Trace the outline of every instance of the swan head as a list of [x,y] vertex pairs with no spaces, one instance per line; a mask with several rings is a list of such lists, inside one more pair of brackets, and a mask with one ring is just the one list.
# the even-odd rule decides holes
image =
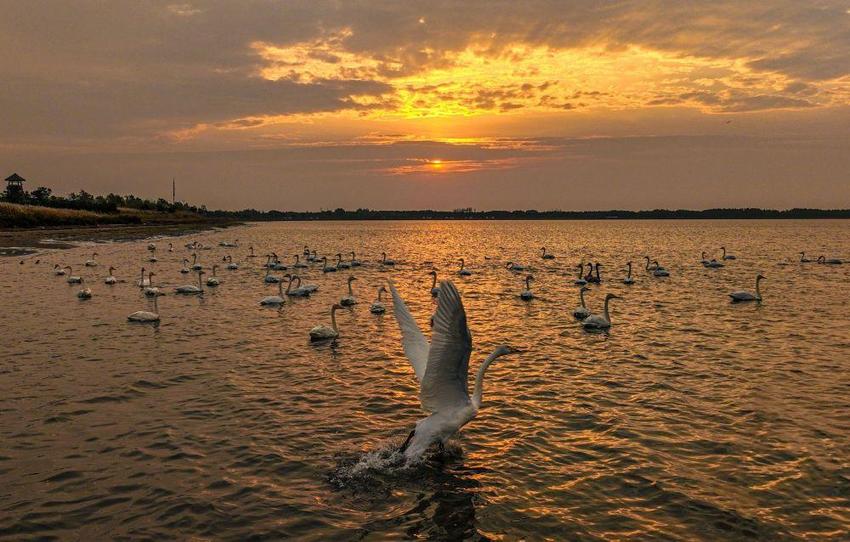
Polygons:
[[605,300],[606,302],[613,299],[623,299],[620,296],[610,293],[608,295],[607,293]]
[[580,289],[580,292],[584,292],[592,290],[590,288],[586,286],[582,286]]
[[437,276],[437,272],[434,270],[430,271],[429,270],[428,275],[430,275],[435,277]]
[[348,283],[350,283],[357,280],[358,279],[354,276],[350,276],[348,279]]
[[764,280],[767,278],[760,274],[758,274],[756,278],[756,281]]
[[522,350],[508,345],[500,345],[496,347],[493,353],[494,359],[503,356],[522,352]]

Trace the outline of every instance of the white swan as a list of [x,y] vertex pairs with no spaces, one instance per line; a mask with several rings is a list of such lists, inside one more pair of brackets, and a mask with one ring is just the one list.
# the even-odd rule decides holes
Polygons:
[[173,245],[170,241],[168,244],[168,252],[173,252]]
[[254,252],[254,248],[251,244],[251,246],[249,246],[249,254],[245,257],[250,258],[255,258],[256,256]]
[[630,285],[634,283],[635,282],[632,276],[632,262],[628,260],[627,265],[627,276],[622,280],[623,284]]
[[186,274],[190,273],[190,269],[188,267],[189,260],[185,258],[182,261],[183,265],[181,269],[180,268],[180,273],[185,274]]
[[150,297],[157,297],[161,295],[166,295],[157,287],[153,286],[153,281],[152,277],[155,276],[155,272],[148,272],[148,282],[149,286],[145,287],[143,290],[144,295]]
[[533,299],[534,295],[530,289],[530,283],[536,279],[531,275],[527,275],[525,278],[525,290],[521,291],[519,297],[523,300],[528,301]]
[[260,301],[260,305],[268,306],[271,305],[281,305],[285,303],[284,293],[283,291],[282,282],[278,282],[278,292],[279,292],[277,296],[269,296],[263,297]]
[[220,279],[216,276],[216,272],[218,265],[214,264],[212,267],[212,276],[209,277],[206,282],[207,286],[214,287],[220,285]]
[[278,283],[281,281],[278,277],[271,274],[272,269],[270,267],[266,269],[266,273],[264,277],[264,282],[267,283]]
[[583,286],[587,284],[587,282],[583,275],[584,270],[584,266],[583,262],[577,265],[578,272],[578,276],[574,283],[576,285]]
[[202,277],[205,273],[202,271],[198,271],[198,286],[190,285],[179,286],[175,289],[176,293],[190,295],[203,294],[203,286]]
[[80,276],[76,276],[72,274],[72,270],[71,266],[66,266],[65,269],[67,269],[68,276],[66,280],[68,284],[77,284],[82,283],[82,279]]
[[458,272],[459,276],[468,276],[473,275],[471,271],[467,269],[465,269],[465,262],[463,258],[459,259],[460,266],[461,266],[459,271]]
[[197,253],[193,253],[193,260],[191,268],[192,270],[199,271],[203,269],[203,266],[197,262],[198,258]]
[[358,267],[362,265],[360,261],[356,259],[356,255],[354,251],[349,254],[351,255],[350,266],[353,267]]
[[766,278],[759,273],[756,278],[755,289],[755,293],[744,291],[737,291],[729,294],[729,296],[733,302],[758,301],[762,301],[762,297],[760,291],[760,281]]
[[[601,264],[597,262],[595,265],[589,263],[589,273],[585,276],[585,280],[589,283],[594,283],[599,284],[602,282],[601,279],[600,270]],[[595,275],[593,274],[595,268]]]
[[702,258],[701,262],[704,267],[709,268],[721,268],[726,265],[720,262],[715,259],[708,260],[705,252],[702,252]]
[[517,264],[511,261],[510,261],[506,263],[505,267],[509,270],[515,272],[520,272],[528,270],[528,267],[523,265]]
[[613,299],[622,299],[618,296],[610,293],[606,295],[604,306],[604,310],[602,315],[592,315],[581,321],[581,325],[586,329],[606,329],[611,327],[611,321],[609,311],[609,302]]
[[357,280],[355,276],[350,276],[347,281],[348,291],[348,295],[342,298],[339,304],[343,306],[352,306],[358,303],[353,293],[352,284],[353,281]]
[[591,312],[586,306],[584,296],[584,292],[591,290],[587,286],[580,288],[579,292],[580,296],[580,306],[573,311],[573,316],[579,320],[583,320],[591,316]]
[[296,254],[294,255],[295,261],[293,265],[293,268],[298,269],[302,269],[308,267],[307,265],[301,262],[300,261],[300,255]]
[[160,317],[158,313],[158,308],[157,297],[153,297],[154,312],[144,311],[136,311],[127,316],[128,321],[133,322],[147,323],[158,322],[160,321]]
[[113,267],[109,267],[109,272],[108,276],[104,278],[104,283],[108,285],[113,285],[117,283],[117,278],[113,275],[113,271],[117,270]]
[[339,334],[335,314],[337,310],[344,308],[340,305],[334,304],[331,309],[331,327],[320,325],[313,327],[309,332],[309,334],[311,341],[319,341],[339,338]]
[[800,263],[810,263],[814,260],[807,258],[805,252],[801,252],[799,253],[800,257]]
[[140,273],[140,278],[137,282],[136,280],[136,284],[139,288],[143,288],[147,286],[150,286],[150,282],[149,278],[145,278],[145,273],[146,269],[142,266]]
[[427,273],[432,276],[432,283],[430,291],[432,297],[437,297],[440,291],[436,284],[437,282],[437,272],[433,270]]
[[[308,297],[311,293],[310,289],[301,286],[301,278],[297,275],[291,275],[289,279],[289,283],[286,292],[286,296],[297,297]],[[292,290],[292,282],[297,281],[296,289]]]
[[275,270],[286,270],[289,268],[284,264],[282,263],[276,253],[272,252],[271,257],[272,255],[271,264],[271,268]]
[[323,273],[336,272],[338,268],[334,267],[329,267],[327,264],[327,257],[322,257],[321,261],[322,261],[323,265],[322,270]]
[[156,252],[154,248],[153,250],[149,251],[151,252],[151,254],[148,260],[148,261],[152,263],[156,263],[158,260],[156,256]]
[[645,267],[646,271],[654,271],[657,267],[657,262],[656,262],[651,265],[651,261],[649,256],[643,256],[646,260],[646,265]]
[[652,272],[653,276],[658,277],[667,277],[670,275],[668,271],[656,261],[653,261],[653,267]]
[[228,263],[226,267],[229,270],[237,270],[239,269],[239,265],[233,262],[232,258],[233,257],[229,255],[225,257]]
[[66,273],[65,268],[61,268],[59,264],[55,264],[53,269],[54,275],[58,276],[62,276],[66,275]]
[[152,251],[156,249],[156,245],[153,243],[149,243],[147,246],[147,250]]
[[382,293],[387,292],[386,288],[382,285],[377,292],[377,297],[376,301],[371,304],[370,311],[374,314],[382,314],[386,312],[386,307],[382,300]]
[[836,265],[840,265],[843,264],[843,260],[836,258],[828,258],[830,259],[824,258],[826,257],[822,255],[817,258],[817,263],[822,264]]
[[339,269],[349,269],[351,265],[347,262],[343,262],[342,259],[342,255],[343,254],[339,253],[336,255],[337,259],[336,268]]
[[387,259],[387,256],[385,252],[382,252],[382,256],[381,265],[390,266],[394,266],[396,262],[394,262],[396,261],[391,259]]
[[727,254],[726,249],[725,247],[720,247],[722,251],[722,260],[736,260],[736,256],[729,254]]
[[553,254],[549,254],[548,255],[547,250],[545,246],[541,248],[542,252],[542,259],[547,260],[552,260],[556,258]]
[[99,255],[97,253],[93,253],[91,259],[85,262],[85,266],[90,267],[94,267],[98,265],[98,263],[95,258]]
[[[81,299],[90,299],[92,296],[92,290],[85,286],[77,292],[77,297]],[[84,281],[81,277],[79,282],[82,286],[84,283]]]
[[396,319],[401,330],[403,348],[420,384],[419,396],[422,408],[431,415],[417,422],[399,450],[408,461],[420,458],[434,442],[441,448],[449,439],[476,416],[482,404],[484,374],[488,368],[497,358],[519,351],[508,346],[499,346],[483,361],[478,370],[472,396],[468,393],[468,372],[472,341],[463,304],[459,293],[451,281],[441,281],[437,312],[433,318],[432,340],[430,345],[416,323],[394,286],[390,283]]

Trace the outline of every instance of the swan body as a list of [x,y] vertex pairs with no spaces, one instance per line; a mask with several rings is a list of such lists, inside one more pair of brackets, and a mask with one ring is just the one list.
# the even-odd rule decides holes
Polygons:
[[263,297],[260,301],[260,305],[267,306],[276,306],[281,305],[285,303],[284,293],[282,287],[282,282],[278,282],[278,296],[269,296]]
[[467,269],[465,269],[465,262],[463,258],[462,257],[459,261],[459,262],[461,266],[459,271],[458,272],[459,276],[468,276],[473,275],[471,271]]
[[382,300],[382,293],[384,293],[388,290],[382,285],[378,290],[377,294],[377,298],[375,302],[373,302],[370,308],[370,312],[374,314],[382,314],[386,312],[386,307]]
[[327,264],[327,259],[328,258],[324,257],[321,260],[323,263],[322,271],[325,273],[334,272],[338,271],[336,267],[329,267]]
[[583,287],[579,289],[580,299],[580,306],[573,311],[573,316],[579,320],[583,320],[591,316],[591,312],[586,306],[584,298],[584,292],[591,290],[587,287]]
[[54,275],[58,276],[62,276],[66,275],[66,273],[65,268],[60,268],[59,264],[55,264],[53,270],[54,271]]
[[630,261],[628,262],[627,263],[627,276],[622,280],[623,284],[630,285],[634,283],[635,282],[632,276],[632,262]]
[[432,297],[437,297],[440,291],[439,287],[436,285],[437,281],[437,272],[432,270],[429,273],[430,276],[432,276],[432,283],[430,291]]
[[67,273],[68,275],[66,280],[68,284],[77,284],[82,283],[83,279],[79,276],[74,276],[72,273],[72,268],[69,266],[67,266],[63,269],[67,269]]
[[574,282],[575,285],[583,286],[587,284],[587,282],[583,277],[584,266],[583,263],[579,263],[581,264],[577,265],[578,271],[578,277]]
[[154,312],[144,311],[137,311],[132,313],[127,317],[130,322],[150,323],[155,322],[159,322],[160,318],[158,311],[157,299],[155,296],[153,299],[154,308]]
[[755,293],[747,291],[738,291],[730,293],[729,296],[733,302],[761,301],[762,297],[760,291],[760,281],[766,278],[760,274],[756,278]]
[[396,262],[394,261],[396,260],[388,259],[386,253],[382,251],[382,256],[381,265],[390,266],[394,266]]
[[93,253],[91,259],[85,262],[85,266],[90,267],[94,267],[98,265],[98,263],[95,258],[99,255],[97,253]]
[[547,260],[552,260],[556,257],[552,254],[548,254],[547,251],[546,247],[541,247],[542,252],[542,256],[541,254],[542,259]]
[[520,272],[528,270],[528,267],[510,261],[506,263],[505,267],[509,270],[515,272]]
[[117,283],[117,278],[113,276],[112,272],[116,269],[114,267],[110,267],[108,276],[104,278],[104,283],[108,285],[113,285]]
[[534,295],[530,288],[530,284],[535,278],[531,275],[527,275],[525,279],[525,289],[518,295],[522,300],[529,301],[533,299]]
[[226,268],[229,270],[238,270],[240,266],[232,261],[232,256],[228,255],[226,258],[228,263],[227,264]]
[[309,332],[309,334],[311,341],[319,341],[339,338],[339,333],[335,316],[336,310],[343,308],[341,305],[336,304],[331,307],[331,326],[329,327],[325,325],[319,325],[312,328]]
[[[92,291],[91,289],[87,287],[82,287],[77,293],[77,297],[81,299],[90,299],[92,296]],[[79,284],[83,284],[83,280],[81,279]]]
[[[293,297],[307,297],[313,292],[308,288],[301,286],[301,280],[298,275],[294,275],[290,277],[289,284],[287,288],[286,295]],[[298,282],[297,287],[293,290],[291,289],[293,280]]]
[[656,261],[653,261],[653,265],[652,272],[653,276],[658,277],[669,277],[669,272]]
[[822,264],[835,265],[839,265],[843,264],[843,260],[836,258],[831,258],[827,259],[822,255],[817,259],[817,263]]
[[721,247],[722,253],[722,260],[736,260],[736,256],[729,254],[727,254],[725,247]]
[[340,305],[345,307],[350,306],[357,304],[357,301],[353,293],[352,284],[353,281],[358,280],[353,276],[348,277],[348,295],[344,297],[340,300]]
[[460,295],[451,281],[441,281],[437,312],[433,318],[432,339],[430,345],[391,282],[390,285],[396,318],[402,333],[402,341],[405,353],[413,368],[420,385],[419,396],[422,408],[431,415],[417,422],[400,450],[408,461],[418,460],[432,444],[443,445],[464,426],[477,416],[482,403],[484,375],[488,367],[500,357],[517,352],[514,348],[502,345],[496,348],[479,367],[472,396],[468,392],[468,371],[472,340]]
[[197,295],[203,293],[203,288],[202,277],[205,273],[202,271],[198,271],[198,286],[190,285],[179,286],[175,289],[176,293],[190,295]]
[[609,302],[613,299],[621,299],[620,297],[609,293],[605,298],[603,314],[592,315],[582,320],[581,325],[586,329],[606,329],[611,327],[611,321],[609,311]]
[[206,282],[208,286],[213,287],[217,286],[221,283],[219,279],[216,275],[217,265],[213,265],[212,268],[212,276],[208,278]]
[[278,283],[281,281],[278,277],[271,274],[271,268],[267,268],[267,269],[266,273],[264,277],[264,282],[267,283]]

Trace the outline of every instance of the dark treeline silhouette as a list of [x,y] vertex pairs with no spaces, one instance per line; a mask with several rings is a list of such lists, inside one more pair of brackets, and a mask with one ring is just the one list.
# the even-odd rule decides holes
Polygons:
[[53,195],[51,189],[46,187],[39,187],[31,192],[20,190],[6,190],[0,195],[0,199],[6,202],[57,208],[92,211],[102,213],[117,213],[120,208],[165,212],[187,211],[202,214],[206,212],[205,206],[198,207],[182,202],[173,203],[161,198],[155,200],[142,198],[132,195],[119,195],[111,193],[105,196],[90,194],[83,190],[64,196]]
[[663,209],[636,211],[619,210],[599,211],[547,211],[525,210],[507,211],[503,210],[481,211],[462,209],[451,211],[422,210],[412,211],[395,211],[360,209],[352,211],[339,208],[334,210],[324,210],[316,212],[276,211],[259,211],[252,209],[237,211],[206,211],[207,216],[222,218],[230,218],[245,221],[300,221],[323,220],[599,220],[622,219],[628,220],[643,219],[821,219],[825,218],[840,219],[850,219],[850,209],[841,209],[831,210],[798,208],[786,210],[778,210],[751,208],[692,210],[667,210]]

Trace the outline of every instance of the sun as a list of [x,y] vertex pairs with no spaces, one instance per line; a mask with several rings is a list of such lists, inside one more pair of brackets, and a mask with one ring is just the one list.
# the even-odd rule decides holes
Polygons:
[[443,166],[443,161],[440,159],[434,159],[430,161],[431,166],[435,169],[441,169]]

